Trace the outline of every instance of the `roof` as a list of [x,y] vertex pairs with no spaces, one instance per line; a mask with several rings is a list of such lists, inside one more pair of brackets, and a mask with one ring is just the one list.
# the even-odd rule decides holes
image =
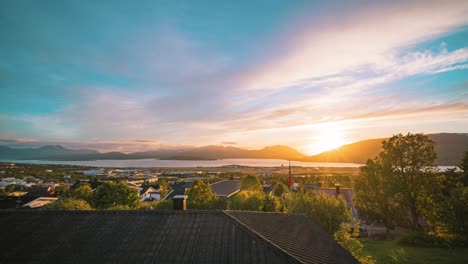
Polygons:
[[224,197],[228,198],[233,195],[240,191],[241,181],[239,180],[225,180],[211,184],[212,191],[216,196],[220,197]]
[[145,185],[144,185],[142,186],[141,186],[139,190],[139,194],[140,196],[144,194],[149,191],[149,192],[153,192],[157,190],[153,188],[153,187]]
[[[340,188],[340,196],[344,199],[347,204],[353,204],[353,199],[355,195],[354,191],[355,190],[351,189]],[[331,196],[336,197],[336,188],[326,188],[318,187],[316,188],[312,188],[311,190],[315,192],[318,195],[323,194],[327,196]]]
[[296,263],[300,262],[323,263],[359,263],[330,237],[304,216],[279,213],[261,213],[214,211],[90,211],[7,210],[0,212],[0,225],[5,226],[0,241],[2,248],[0,252],[0,263],[34,263],[39,262],[50,263],[199,263]]
[[52,197],[40,197],[28,203],[23,205],[22,207],[35,208],[37,208],[42,207],[51,203],[55,202],[58,198]]

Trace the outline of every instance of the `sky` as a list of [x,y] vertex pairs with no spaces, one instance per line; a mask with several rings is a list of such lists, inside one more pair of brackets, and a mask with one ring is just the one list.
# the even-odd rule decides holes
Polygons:
[[468,1],[288,1],[276,0],[254,1],[131,1],[3,0],[0,9],[0,144],[19,147],[61,144],[67,147],[128,152],[182,146],[221,145],[255,149],[273,145],[288,145],[308,154],[313,154],[345,144],[365,139],[388,137],[398,133],[468,133]]

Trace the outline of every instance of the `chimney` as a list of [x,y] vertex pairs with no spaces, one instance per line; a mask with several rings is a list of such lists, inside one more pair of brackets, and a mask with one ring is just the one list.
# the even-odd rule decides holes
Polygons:
[[186,195],[176,195],[172,198],[173,202],[173,209],[176,210],[181,210],[185,211],[186,209],[186,199],[189,197]]
[[336,192],[336,196],[339,196],[340,194],[340,184],[338,183],[335,184]]

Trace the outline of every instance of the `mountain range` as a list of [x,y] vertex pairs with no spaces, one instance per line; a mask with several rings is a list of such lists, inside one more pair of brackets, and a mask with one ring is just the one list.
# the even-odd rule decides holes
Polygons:
[[[382,150],[381,143],[388,138],[381,138],[361,141],[346,145],[333,150],[324,152],[317,155],[311,156],[306,155],[290,147],[281,145],[265,147],[259,150],[250,150],[229,146],[210,146],[174,149],[160,149],[152,151],[130,153],[114,152],[101,153],[94,150],[83,149],[77,150],[69,149],[59,145],[49,145],[38,148],[11,148],[7,146],[0,146],[0,159],[7,160],[59,160],[63,161],[78,160],[85,160],[158,159],[187,160],[207,160],[237,158],[282,159],[300,161],[323,162],[328,162],[365,163],[367,159],[374,158]],[[465,151],[468,151],[468,134],[441,133],[439,134],[428,134],[428,136],[435,144],[435,149],[438,156],[437,165],[447,166],[458,165]]]

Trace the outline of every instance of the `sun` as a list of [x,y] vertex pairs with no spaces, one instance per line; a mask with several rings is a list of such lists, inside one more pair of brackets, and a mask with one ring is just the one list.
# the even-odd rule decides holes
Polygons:
[[329,129],[331,130],[326,129],[328,130],[320,132],[318,136],[314,138],[312,143],[308,146],[307,151],[310,155],[317,154],[322,153],[322,152],[335,149],[345,144],[346,144],[345,137],[344,133],[340,130],[336,129],[336,130]]

